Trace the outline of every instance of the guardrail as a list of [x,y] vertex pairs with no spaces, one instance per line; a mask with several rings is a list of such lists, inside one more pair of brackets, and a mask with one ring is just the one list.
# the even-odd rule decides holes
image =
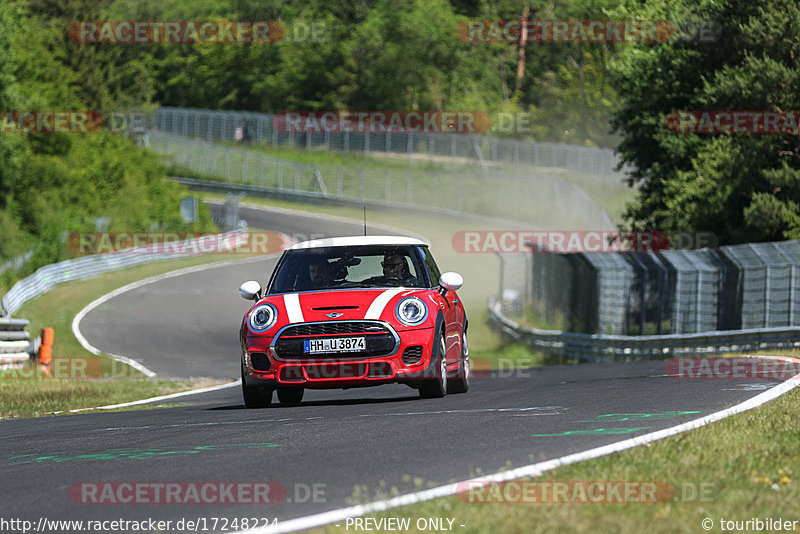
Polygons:
[[[52,264],[41,267],[30,276],[17,282],[0,300],[0,316],[7,317],[15,313],[27,301],[35,298],[60,283],[88,278],[104,273],[118,270],[150,262],[176,258],[174,253],[160,253],[149,250],[139,252],[125,251],[93,255]],[[239,229],[217,235],[220,240],[231,240],[234,246],[240,246],[246,244],[249,238],[244,221]],[[172,244],[182,250],[181,257],[187,257],[204,254],[199,238]]]
[[568,169],[588,176],[623,176],[617,169],[619,159],[613,149],[545,142],[525,141],[493,137],[488,135],[473,135],[442,133],[360,133],[356,132],[284,133],[274,126],[275,115],[262,113],[167,107],[162,107],[153,112],[152,123],[156,129],[178,135],[211,141],[235,142],[238,130],[248,142],[278,147],[285,145],[330,151],[394,154],[411,156],[458,158],[482,163]]
[[244,185],[182,177],[171,176],[170,179],[193,190],[232,194],[236,193],[268,198],[298,202],[308,202],[320,205],[356,207],[360,208],[364,206],[379,208],[395,209],[413,213],[449,215],[483,221],[489,221],[499,224],[511,224],[515,222],[497,217],[467,213],[449,209],[423,205],[418,206],[388,201],[341,197],[310,191],[299,191],[251,185]]
[[791,349],[800,347],[800,327],[770,328],[705,332],[694,334],[680,334],[641,336],[606,335],[598,334],[583,334],[523,327],[503,314],[500,300],[492,296],[488,305],[490,322],[497,326],[500,333],[507,339],[525,343],[533,348],[549,354],[580,360],[597,362],[621,360],[662,359],[677,355],[690,355],[735,352],[747,352],[768,349]]
[[29,325],[29,321],[24,319],[10,318],[0,318],[0,369],[17,366],[23,364],[33,358],[38,351],[40,338],[30,339],[30,334],[24,329]]
[[[607,211],[595,202],[583,188],[556,173],[531,171],[508,174],[499,171],[488,174],[467,169],[452,169],[444,172],[421,169],[405,169],[304,164],[294,163],[269,154],[239,146],[228,146],[152,131],[145,140],[147,147],[171,160],[176,175],[185,170],[198,175],[224,181],[231,185],[230,191],[266,191],[308,199],[340,199],[345,202],[369,201],[374,204],[389,204],[440,209],[444,205],[453,212],[492,216],[536,225],[555,220],[563,227],[612,229],[616,226]],[[558,207],[566,205],[572,206],[566,211]]]

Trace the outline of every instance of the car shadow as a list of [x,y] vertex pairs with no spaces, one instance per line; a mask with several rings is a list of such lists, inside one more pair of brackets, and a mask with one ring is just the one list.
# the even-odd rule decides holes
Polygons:
[[[346,406],[376,404],[384,404],[422,400],[417,394],[412,394],[407,396],[379,398],[345,399],[316,400],[312,401],[303,401],[299,405],[293,406],[281,404],[277,399],[273,399],[273,403],[269,409],[279,409],[294,408],[328,406]],[[247,409],[243,403],[238,405],[218,406],[207,408],[207,411],[243,410]]]

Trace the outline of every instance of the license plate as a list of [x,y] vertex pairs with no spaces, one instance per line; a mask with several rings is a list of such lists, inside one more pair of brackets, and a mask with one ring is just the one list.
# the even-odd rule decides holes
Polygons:
[[304,340],[304,352],[312,354],[317,353],[342,352],[354,352],[365,351],[365,337],[342,337],[340,338],[331,338]]

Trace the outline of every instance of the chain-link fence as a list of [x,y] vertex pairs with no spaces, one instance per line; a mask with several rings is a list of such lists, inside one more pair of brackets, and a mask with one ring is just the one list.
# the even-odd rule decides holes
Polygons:
[[584,175],[618,177],[622,174],[615,170],[619,161],[613,150],[556,143],[521,141],[482,135],[440,133],[364,133],[354,132],[286,133],[275,127],[275,115],[258,113],[163,107],[153,113],[152,124],[155,129],[181,136],[214,141],[239,142],[269,145],[273,147],[288,146],[347,152],[401,154],[411,157],[417,156],[472,160],[484,164],[499,163],[512,165],[567,169]]
[[242,147],[223,145],[151,130],[146,139],[147,147],[165,156],[173,168],[172,173],[198,175],[237,184],[244,184],[282,191],[319,194],[327,197],[380,202],[436,209],[444,208],[461,212],[505,218],[536,225],[557,224],[560,229],[613,229],[615,224],[607,211],[600,206],[580,187],[561,178],[557,171],[532,169],[514,174],[503,172],[487,173],[478,168],[459,166],[453,169],[437,172],[421,169],[401,169],[377,166],[352,167],[295,163],[267,153]]
[[531,271],[532,308],[535,315],[554,328],[582,333],[633,335],[656,335],[698,333],[719,330],[774,328],[800,326],[800,293],[800,240],[775,243],[758,243],[697,250],[670,250],[657,253],[578,253],[572,254],[540,253],[532,254],[533,267]]

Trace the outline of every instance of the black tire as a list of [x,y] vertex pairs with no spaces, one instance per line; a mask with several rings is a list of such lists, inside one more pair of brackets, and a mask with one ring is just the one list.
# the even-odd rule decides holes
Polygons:
[[281,388],[277,390],[277,395],[280,402],[286,405],[295,406],[300,404],[302,400],[304,392],[304,389],[300,387],[292,387],[288,388]]
[[419,391],[421,398],[440,398],[446,395],[448,388],[448,380],[446,367],[444,334],[440,334],[439,338],[432,355],[431,362],[430,371],[434,376],[424,379],[420,385]]
[[257,386],[248,386],[245,379],[245,369],[242,365],[242,390],[245,406],[249,409],[267,408],[270,407],[272,399],[272,390],[266,390]]
[[469,390],[471,377],[471,372],[468,346],[467,342],[466,329],[462,334],[462,353],[457,375],[448,381],[448,393],[465,393]]

